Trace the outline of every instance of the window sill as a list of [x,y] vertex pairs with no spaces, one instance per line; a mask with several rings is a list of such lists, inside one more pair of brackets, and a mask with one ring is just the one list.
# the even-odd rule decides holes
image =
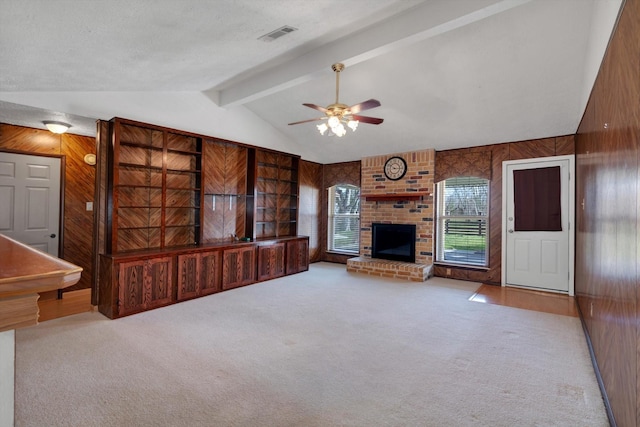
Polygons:
[[330,250],[324,251],[329,254],[340,255],[351,256],[355,257],[359,256],[359,252],[352,252],[342,251]]
[[459,268],[467,270],[485,271],[489,271],[490,269],[489,267],[470,264],[455,263],[447,262],[436,261],[433,265],[437,266],[453,268]]

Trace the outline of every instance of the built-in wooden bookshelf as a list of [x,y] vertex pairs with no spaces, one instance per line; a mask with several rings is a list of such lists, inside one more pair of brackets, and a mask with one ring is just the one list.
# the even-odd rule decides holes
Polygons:
[[99,252],[98,279],[93,286],[100,312],[111,318],[124,316],[185,300],[307,270],[309,262],[308,236],[297,236],[298,192],[298,156],[118,118],[99,125],[98,149],[108,157],[101,159],[97,179],[100,230],[106,230],[97,236]]
[[299,186],[298,179],[298,157],[261,150],[258,150],[256,154],[257,168],[255,190],[256,195],[255,208],[255,238],[263,238],[293,236],[297,235],[297,217]]
[[190,245],[196,245],[200,242],[201,208],[201,138],[186,134],[182,134],[161,128],[114,118],[111,122],[112,140],[110,155],[111,165],[108,189],[113,208],[107,211],[107,221],[110,226],[110,238],[107,242],[107,250],[112,253]]

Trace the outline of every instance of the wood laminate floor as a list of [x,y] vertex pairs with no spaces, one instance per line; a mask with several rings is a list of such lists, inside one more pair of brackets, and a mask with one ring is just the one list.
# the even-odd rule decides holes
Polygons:
[[544,312],[575,317],[579,317],[578,311],[575,298],[562,294],[524,289],[483,284],[473,296],[469,298],[470,301],[508,306],[518,308]]

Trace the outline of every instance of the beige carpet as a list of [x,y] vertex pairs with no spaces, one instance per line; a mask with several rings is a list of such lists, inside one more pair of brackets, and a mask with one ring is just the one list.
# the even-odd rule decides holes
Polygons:
[[16,331],[16,426],[497,426],[604,426],[608,424],[579,319],[467,301],[479,284],[435,278],[423,283],[410,283],[347,273],[343,265],[313,264],[310,271],[111,321],[96,313],[79,314]]

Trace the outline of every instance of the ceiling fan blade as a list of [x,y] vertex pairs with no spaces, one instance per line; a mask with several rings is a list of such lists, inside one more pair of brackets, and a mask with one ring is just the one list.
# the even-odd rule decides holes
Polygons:
[[313,104],[309,103],[305,103],[301,105],[303,105],[310,108],[315,109],[324,113],[328,112],[327,111],[327,109],[323,107]]
[[323,117],[319,118],[311,119],[306,120],[289,123],[288,125],[294,125],[299,124],[316,121],[325,119],[327,117]]
[[357,114],[358,112],[374,108],[381,106],[381,104],[378,100],[374,99],[369,99],[371,100],[368,100],[352,106],[348,109],[350,110],[352,114]]
[[353,115],[351,116],[353,120],[356,120],[362,123],[374,124],[377,125],[382,123],[384,119],[371,117],[365,116]]

